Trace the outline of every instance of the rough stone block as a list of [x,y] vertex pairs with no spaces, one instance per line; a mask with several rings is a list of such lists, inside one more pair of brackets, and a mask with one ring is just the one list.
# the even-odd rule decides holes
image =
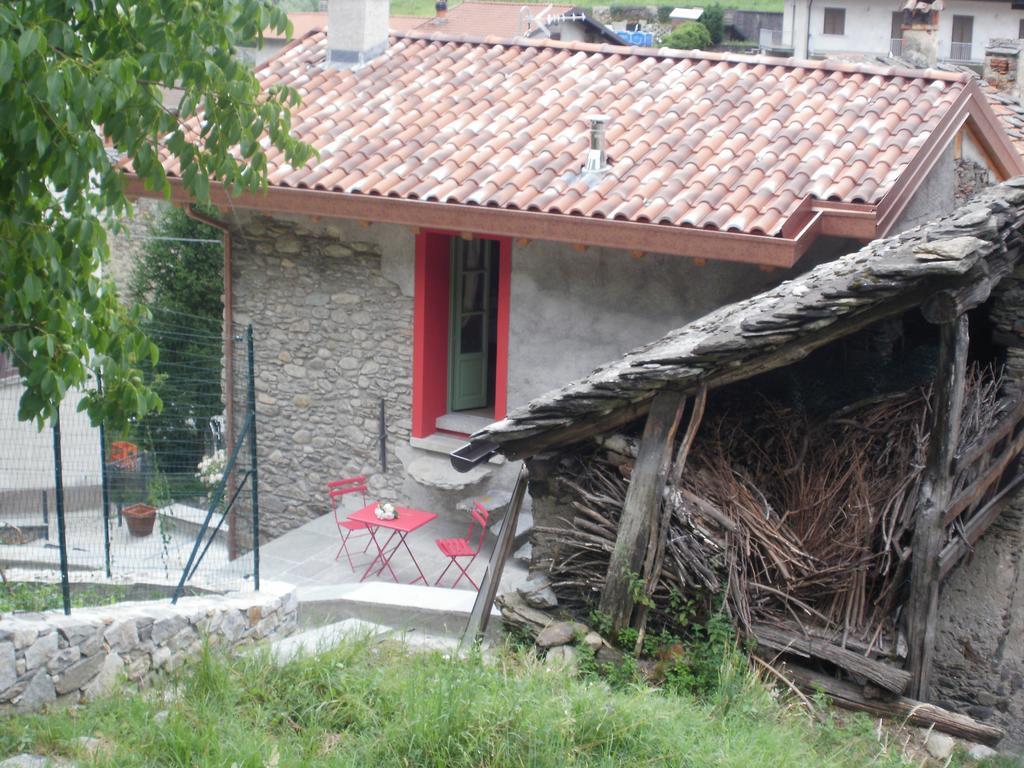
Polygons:
[[110,692],[116,684],[124,665],[123,661],[117,653],[107,655],[99,672],[92,681],[83,688],[83,694],[86,701],[91,701]]
[[108,627],[104,634],[104,639],[112,650],[120,652],[127,652],[137,645],[139,641],[135,620],[131,618],[127,618],[115,622]]
[[187,624],[186,619],[181,616],[172,616],[155,622],[152,628],[151,640],[156,645],[162,644],[182,630]]
[[14,686],[18,679],[15,651],[13,642],[8,641],[0,643],[0,691],[5,691]]
[[47,665],[47,670],[52,674],[58,673],[78,661],[81,657],[81,652],[79,648],[75,646],[69,646],[58,651],[49,661]]
[[54,631],[51,632],[36,639],[26,650],[24,656],[26,664],[27,670],[33,670],[47,663],[52,656],[58,651],[58,634]]
[[56,679],[55,688],[58,693],[62,694],[79,689],[95,676],[103,666],[107,654],[99,654],[82,659],[70,666]]
[[56,692],[51,676],[44,670],[39,670],[30,681],[16,704],[19,711],[35,711],[40,709],[56,700]]

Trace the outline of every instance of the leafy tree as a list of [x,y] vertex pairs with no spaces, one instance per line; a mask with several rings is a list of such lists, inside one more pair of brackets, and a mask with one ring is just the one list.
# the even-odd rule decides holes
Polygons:
[[701,16],[700,21],[707,29],[710,35],[712,45],[717,45],[721,43],[724,37],[724,12],[721,6],[717,3],[713,3],[705,8]]
[[193,481],[196,467],[204,452],[206,431],[210,418],[223,412],[221,395],[222,274],[223,253],[217,231],[188,217],[180,208],[166,208],[151,228],[152,239],[147,240],[131,275],[129,294],[134,301],[148,306],[151,316],[142,323],[143,330],[159,349],[159,361],[151,370],[155,388],[163,402],[162,411],[148,415],[139,422],[135,430],[155,456],[159,470],[174,477],[176,487]]
[[[139,366],[144,359],[154,360],[158,350],[137,327],[146,311],[121,307],[112,283],[97,274],[108,253],[105,229],[129,211],[123,177],[107,152],[122,154],[150,188],[168,193],[170,188],[157,152],[161,143],[180,164],[183,184],[197,202],[207,202],[211,179],[224,182],[233,192],[265,185],[266,161],[258,140],[267,135],[294,166],[304,163],[313,151],[290,135],[289,105],[298,101],[296,92],[278,87],[263,95],[252,72],[233,56],[236,43],[262,39],[262,29],[286,30],[287,16],[269,0],[10,0],[0,5],[0,245],[0,345],[11,354],[25,385],[18,418],[42,422],[54,416],[67,387],[85,388],[84,405],[95,422],[104,417],[115,424],[159,407],[159,398],[145,382]],[[180,88],[181,104],[174,112],[163,105],[162,88]],[[93,372],[103,373],[105,398],[89,385]],[[201,113],[203,120],[186,125],[185,120]]]
[[667,47],[686,50],[703,49],[711,46],[711,36],[707,28],[701,22],[689,22],[676,27],[663,41],[663,45]]

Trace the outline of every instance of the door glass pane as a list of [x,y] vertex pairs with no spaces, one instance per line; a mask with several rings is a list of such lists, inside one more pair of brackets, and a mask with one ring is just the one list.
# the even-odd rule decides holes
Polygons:
[[483,267],[481,247],[480,241],[473,241],[466,244],[464,260],[464,269],[469,270],[481,269]]
[[463,316],[461,325],[460,344],[460,353],[464,354],[481,353],[483,346],[483,324],[484,316],[480,314]]
[[483,311],[484,307],[485,273],[481,271],[476,272],[468,272],[463,275],[463,284],[462,309],[464,312]]

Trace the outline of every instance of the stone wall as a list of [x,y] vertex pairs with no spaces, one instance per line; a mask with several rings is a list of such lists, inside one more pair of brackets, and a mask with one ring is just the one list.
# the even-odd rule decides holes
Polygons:
[[0,621],[0,713],[35,711],[55,703],[76,703],[103,695],[123,678],[144,687],[158,674],[180,667],[200,652],[205,638],[213,645],[231,648],[265,638],[287,635],[296,628],[297,602],[292,586],[268,584],[262,592],[183,598],[174,606],[169,601],[119,604],[100,608],[75,609],[69,617],[57,611],[35,614],[10,615]]
[[[254,335],[262,533],[271,538],[329,511],[324,485],[331,478],[366,474],[373,498],[396,499],[404,474],[394,449],[408,441],[411,421],[412,300],[387,273],[398,271],[411,276],[414,236],[405,228],[361,225],[336,219],[322,224],[308,219],[233,218],[234,321],[241,326],[252,322]],[[378,422],[381,399],[386,407],[388,473],[383,473],[379,460]],[[398,254],[408,259],[407,270],[395,270],[387,260]]]
[[108,241],[110,257],[104,268],[105,274],[111,277],[117,287],[119,297],[122,302],[127,302],[128,287],[134,265],[141,256],[152,225],[158,215],[170,203],[141,197],[134,205],[134,216],[122,221],[124,229],[117,233],[108,233]]

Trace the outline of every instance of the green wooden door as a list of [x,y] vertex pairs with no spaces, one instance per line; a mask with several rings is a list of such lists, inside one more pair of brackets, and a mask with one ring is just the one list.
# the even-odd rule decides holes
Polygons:
[[490,332],[490,272],[493,268],[492,249],[495,242],[483,240],[468,241],[461,238],[453,238],[451,262],[451,311],[449,365],[449,410],[454,411],[486,407],[488,403],[488,340]]

